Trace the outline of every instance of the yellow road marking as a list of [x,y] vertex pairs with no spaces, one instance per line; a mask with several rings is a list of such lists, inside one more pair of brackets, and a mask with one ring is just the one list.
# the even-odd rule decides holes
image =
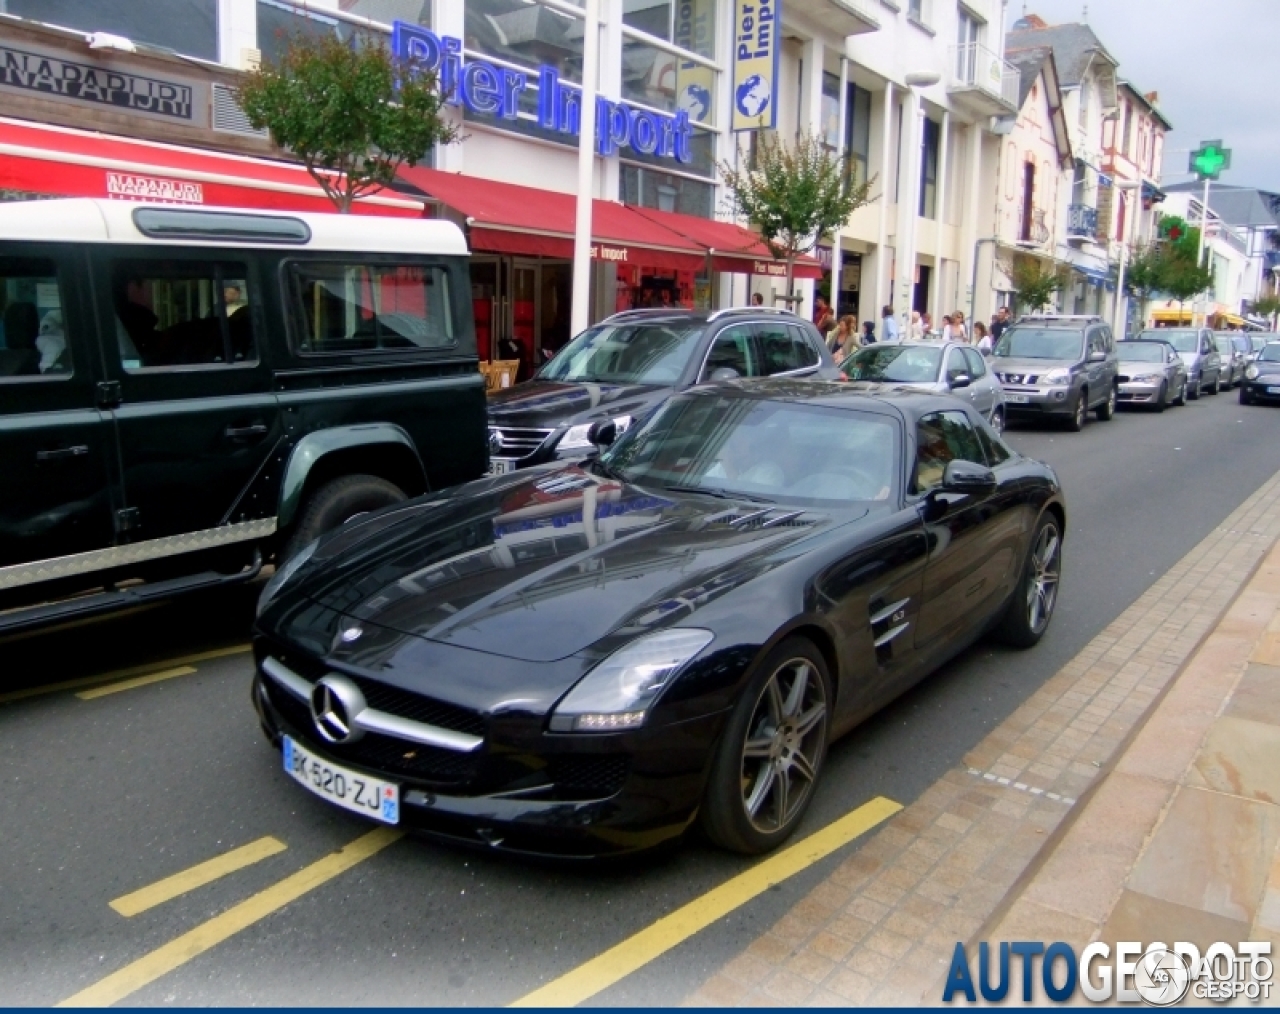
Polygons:
[[285,850],[287,845],[273,837],[267,836],[186,869],[114,900],[109,903],[110,907],[123,916],[131,917]]
[[134,678],[115,682],[76,693],[76,697],[82,700],[91,700],[143,686],[194,673],[196,669],[190,666],[182,666]]
[[26,688],[0,695],[0,704],[96,685],[176,667],[249,652],[252,647],[249,643],[210,650],[164,661],[150,663],[96,675],[45,685]]
[[766,859],[659,920],[596,957],[514,1002],[511,1007],[561,1007],[579,1004],[606,989],[769,889],[821,860],[902,809],[901,804],[879,796],[798,843]]
[[110,1006],[214,947],[384,849],[402,837],[403,832],[391,827],[382,827],[363,835],[340,850],[323,858],[200,925],[63,1001],[57,1006]]

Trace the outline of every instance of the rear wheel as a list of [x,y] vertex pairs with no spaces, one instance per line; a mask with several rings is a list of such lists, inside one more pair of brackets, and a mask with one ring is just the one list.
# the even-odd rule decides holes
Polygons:
[[1219,372],[1216,376],[1213,384],[1209,391],[1209,394],[1215,396],[1219,394],[1221,390],[1221,373]]
[[714,758],[700,818],[708,838],[724,848],[744,854],[759,854],[775,848],[794,832],[810,802],[825,759],[831,698],[829,677],[820,651],[806,638],[794,637],[782,641],[765,657],[729,719]]
[[384,508],[404,500],[406,495],[400,488],[380,477],[364,474],[355,474],[335,479],[321,486],[310,495],[302,508],[297,526],[278,562],[286,560],[319,536],[360,515]]
[[1088,396],[1087,389],[1081,389],[1074,404],[1071,417],[1067,420],[1067,429],[1072,432],[1080,432],[1086,424],[1088,411]]
[[1022,578],[1015,590],[1006,613],[997,630],[999,637],[1013,647],[1028,648],[1038,643],[1048,627],[1056,604],[1060,578],[1062,537],[1057,518],[1047,513],[1037,526],[1025,564]]
[[1189,378],[1187,389],[1187,398],[1192,401],[1199,400],[1202,392],[1200,379],[1196,379],[1193,384]]
[[1109,390],[1107,400],[1097,408],[1096,412],[1097,418],[1101,421],[1109,421],[1114,417],[1117,401],[1117,392],[1113,385]]

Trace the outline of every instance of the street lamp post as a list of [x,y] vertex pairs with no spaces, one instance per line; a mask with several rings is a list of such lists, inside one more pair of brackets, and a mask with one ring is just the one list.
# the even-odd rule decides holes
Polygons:
[[[1119,237],[1120,247],[1115,307],[1113,323],[1113,334],[1119,337],[1127,337],[1127,312],[1122,315],[1122,308],[1127,309],[1128,302],[1125,296],[1124,288],[1127,263],[1128,245],[1124,236]],[[1130,225],[1133,218],[1132,209],[1129,203],[1130,192],[1140,189],[1141,182],[1113,183],[1122,200],[1125,212],[1124,220],[1131,230],[1136,229],[1136,222]]]
[[923,143],[922,122],[924,113],[919,90],[937,84],[942,76],[936,71],[923,71],[907,74],[904,79],[907,88],[908,106],[904,121],[904,128],[907,157],[904,161],[903,171],[908,185],[902,190],[898,215],[897,266],[896,273],[900,296],[896,301],[901,311],[903,334],[907,333],[913,307],[916,253],[915,248],[920,179],[920,149]]
[[579,120],[580,124],[571,301],[571,334],[578,334],[590,325],[590,287],[592,263],[590,254],[595,151],[596,99],[599,55],[599,0],[585,0],[584,17],[584,57]]

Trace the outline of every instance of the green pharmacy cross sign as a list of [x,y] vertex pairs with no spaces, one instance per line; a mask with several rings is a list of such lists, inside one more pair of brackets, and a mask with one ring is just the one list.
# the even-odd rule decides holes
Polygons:
[[1203,141],[1201,147],[1190,154],[1189,170],[1197,175],[1200,180],[1218,180],[1221,172],[1231,167],[1231,150],[1223,148],[1221,140]]

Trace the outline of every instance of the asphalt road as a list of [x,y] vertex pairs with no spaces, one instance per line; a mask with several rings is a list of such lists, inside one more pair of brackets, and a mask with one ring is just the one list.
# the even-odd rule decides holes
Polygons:
[[[65,999],[361,836],[370,828],[288,782],[256,725],[248,697],[250,666],[246,653],[192,662],[193,673],[87,700],[67,689],[0,704],[0,1004],[46,1004]],[[505,1004],[586,960],[749,866],[695,838],[664,854],[607,865],[552,866],[404,839],[130,994],[129,1004]],[[1028,653],[979,644],[832,748],[821,788],[799,834],[811,833],[877,795],[910,803],[1280,467],[1280,410],[1239,407],[1233,392],[1158,415],[1127,413],[1077,434],[1018,426],[1008,436],[1017,449],[1052,463],[1065,483],[1070,517],[1058,614],[1044,642]],[[241,589],[0,645],[0,695],[244,643],[255,589]],[[773,922],[855,848],[856,842],[764,894],[598,996],[596,1003],[675,1003]],[[129,918],[108,907],[111,900],[267,835],[284,844],[284,850]]]

